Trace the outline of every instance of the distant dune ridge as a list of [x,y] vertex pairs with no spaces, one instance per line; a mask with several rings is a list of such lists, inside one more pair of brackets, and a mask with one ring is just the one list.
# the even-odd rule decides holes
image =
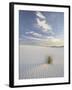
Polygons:
[[64,47],[57,47],[59,48],[53,47],[42,47],[38,46],[26,45],[20,45],[19,48],[20,55],[19,56],[19,79],[24,79],[39,78],[43,78],[58,77],[63,77],[64,75]]

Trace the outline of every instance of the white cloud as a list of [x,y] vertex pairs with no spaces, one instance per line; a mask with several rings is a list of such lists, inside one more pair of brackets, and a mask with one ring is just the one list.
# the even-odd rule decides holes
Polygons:
[[55,38],[51,40],[53,41],[51,42],[60,42],[62,40],[60,39]]
[[44,32],[48,32],[49,30],[52,34],[53,32],[52,31],[52,27],[47,23],[45,19],[43,20],[38,19],[40,18],[36,18],[37,24],[42,30]]
[[37,11],[36,14],[39,18],[44,19],[45,19],[45,17],[41,12]]
[[54,37],[52,36],[49,36],[45,37],[45,39],[54,39]]
[[34,40],[41,41],[42,39],[30,36],[22,36],[26,39]]
[[29,31],[31,32],[26,32],[26,34],[32,35],[36,37],[42,37],[42,35],[33,31]]
[[44,32],[48,31],[47,28],[48,30],[48,25],[45,20],[40,20],[39,18],[35,19],[37,20],[37,24],[42,28]]
[[64,40],[62,39],[53,39],[52,41],[53,45],[58,46],[63,46],[64,44]]
[[39,38],[31,36],[23,36],[25,35],[21,36],[25,39],[32,40],[30,41],[35,40],[33,41],[40,45],[45,46],[64,46],[64,39],[55,38],[50,36],[51,37],[42,38],[44,39],[40,38]]
[[31,32],[25,32],[25,34],[33,34],[33,31],[29,31]]
[[51,33],[49,34],[54,35],[54,32],[52,30],[51,24],[50,26],[47,21],[45,16],[40,12],[38,12],[40,11],[36,12],[36,14],[38,17],[36,19],[36,23],[37,27],[41,28],[42,32]]
[[33,33],[34,36],[41,37],[42,35],[38,33]]
[[52,30],[51,24],[50,26],[46,20],[46,18],[41,12],[37,11],[39,12],[36,12],[36,15],[39,17],[36,18],[37,24],[42,30],[44,32],[46,32],[51,31],[52,34]]
[[42,41],[40,45],[45,46],[64,46],[64,40],[62,39],[50,38],[51,39],[47,39],[43,41]]

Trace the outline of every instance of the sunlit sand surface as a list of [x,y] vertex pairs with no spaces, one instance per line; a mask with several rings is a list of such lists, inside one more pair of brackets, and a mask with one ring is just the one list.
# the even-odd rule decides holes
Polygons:
[[[58,48],[46,47],[32,46],[23,45],[19,47],[20,52],[20,56],[19,59],[20,57],[19,64],[19,79],[28,79],[39,78],[43,78],[62,77],[64,76],[64,50],[63,46],[61,49],[60,47]],[[50,55],[53,60],[53,63],[51,64],[49,64],[46,62],[47,60],[48,55],[49,57]]]

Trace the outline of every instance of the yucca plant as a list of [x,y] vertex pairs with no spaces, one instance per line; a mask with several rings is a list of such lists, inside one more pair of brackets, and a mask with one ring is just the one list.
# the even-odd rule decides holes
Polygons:
[[47,61],[48,64],[52,64],[53,62],[53,60],[51,56],[48,56]]

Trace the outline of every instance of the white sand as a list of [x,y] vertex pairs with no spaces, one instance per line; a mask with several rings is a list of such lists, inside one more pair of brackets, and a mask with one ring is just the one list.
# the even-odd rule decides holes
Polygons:
[[[20,60],[19,74],[20,72],[19,77],[20,79],[24,79],[35,78],[41,78],[56,77],[63,77],[64,75],[64,50],[63,46],[62,48],[44,47],[36,46],[20,45],[19,49],[20,51],[20,58],[19,62]],[[46,63],[47,61],[48,56],[51,56],[53,60],[53,64],[48,64]]]

